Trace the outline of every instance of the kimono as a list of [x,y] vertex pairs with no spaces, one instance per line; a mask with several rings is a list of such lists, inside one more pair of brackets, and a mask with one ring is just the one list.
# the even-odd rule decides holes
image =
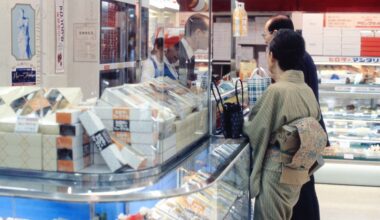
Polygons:
[[312,90],[304,82],[304,76],[302,71],[288,70],[283,73],[275,83],[271,85],[251,110],[248,120],[244,124],[243,131],[249,138],[250,145],[252,149],[252,161],[253,165],[250,177],[250,188],[251,198],[256,197],[254,212],[254,220],[262,220],[260,219],[268,220],[284,220],[291,219],[292,213],[292,209],[298,200],[299,194],[303,183],[295,184],[289,184],[281,182],[282,174],[282,163],[274,160],[266,160],[266,155],[274,147],[270,142],[281,127],[301,118],[305,118],[310,117],[319,120],[321,116],[319,105]]

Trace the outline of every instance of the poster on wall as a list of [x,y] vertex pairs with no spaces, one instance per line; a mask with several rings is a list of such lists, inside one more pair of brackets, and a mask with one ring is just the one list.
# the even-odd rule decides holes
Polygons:
[[98,51],[97,46],[99,43],[97,29],[97,25],[93,23],[77,23],[79,24],[74,24],[74,61],[77,62],[97,62],[98,60]]
[[11,11],[12,50],[12,55],[18,60],[31,60],[35,53],[35,11],[30,4],[16,4]]
[[56,64],[56,73],[63,73],[64,71],[64,36],[65,32],[64,19],[64,0],[55,0],[56,16],[56,58],[55,56]]
[[12,86],[27,86],[36,85],[36,70],[32,68],[17,68],[12,71]]

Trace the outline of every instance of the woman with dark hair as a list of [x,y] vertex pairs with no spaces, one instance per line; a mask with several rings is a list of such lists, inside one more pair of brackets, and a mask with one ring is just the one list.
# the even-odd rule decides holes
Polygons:
[[312,118],[319,127],[318,121],[321,116],[319,105],[310,87],[305,84],[304,79],[304,73],[300,71],[303,58],[305,51],[305,43],[302,36],[291,30],[287,30],[283,29],[276,32],[274,38],[270,41],[267,51],[267,60],[272,79],[276,82],[271,85],[252,109],[250,113],[248,121],[244,123],[244,133],[248,136],[253,152],[252,157],[253,163],[250,180],[251,182],[251,198],[255,197],[254,220],[286,220],[291,219],[293,206],[295,205],[298,199],[302,185],[308,180],[308,170],[302,168],[289,171],[284,162],[285,157],[291,161],[296,152],[300,149],[303,143],[295,142],[286,146],[287,151],[284,152],[282,142],[277,140],[281,135],[280,130],[297,120],[305,118]]

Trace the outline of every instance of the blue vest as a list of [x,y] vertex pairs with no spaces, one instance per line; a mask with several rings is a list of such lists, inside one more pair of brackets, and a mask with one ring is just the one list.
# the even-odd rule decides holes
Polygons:
[[161,76],[168,77],[174,80],[178,80],[177,79],[170,70],[166,63],[164,63],[164,68],[163,72],[159,70],[158,66],[157,65],[157,64],[152,57],[150,58],[154,66],[155,72],[154,77],[156,78]]

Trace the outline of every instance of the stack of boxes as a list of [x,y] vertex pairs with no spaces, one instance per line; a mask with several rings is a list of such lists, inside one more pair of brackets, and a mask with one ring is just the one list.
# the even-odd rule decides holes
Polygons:
[[84,135],[84,130],[82,126],[79,122],[79,116],[81,112],[79,109],[68,109],[57,112],[56,116],[56,120],[59,126],[60,135],[56,138],[57,154],[57,170],[67,172],[77,172],[83,169],[91,164],[91,149],[89,139],[85,133]]
[[305,42],[306,50],[312,55],[323,55],[324,49],[323,43],[324,38],[323,21],[323,13],[307,13],[303,15],[303,28],[302,34],[305,40]]
[[106,128],[118,142],[129,147],[147,159],[147,165],[151,166],[162,161],[161,156],[163,153],[169,154],[175,150],[176,142],[176,138],[173,126],[174,117],[171,121],[156,121],[153,116],[157,115],[157,111],[150,109],[139,109],[124,107],[99,106],[94,109],[97,115],[102,121]]
[[360,56],[360,52],[361,44],[360,45],[361,38],[360,31],[355,29],[342,29],[342,55],[345,56]]
[[41,134],[24,133],[20,133],[0,132],[0,166],[2,167],[23,169],[42,170],[42,143]]
[[90,111],[85,111],[80,116],[80,120],[87,132],[90,137],[91,141],[94,145],[100,152],[107,165],[111,170],[113,172],[117,171],[125,165],[129,165],[131,167],[136,170],[138,169],[145,168],[147,160],[144,156],[135,151],[129,147],[111,138],[110,134],[105,128],[104,124],[97,115]]
[[[157,165],[167,161],[207,132],[207,109],[199,111],[198,107],[201,103],[199,97],[177,83],[163,80],[139,85],[128,85],[107,89],[92,111],[70,108],[70,106],[76,106],[83,97],[80,88],[57,88],[46,90],[36,87],[0,88],[0,110],[6,115],[0,119],[0,167],[51,171],[74,172],[86,172],[85,168],[91,165],[107,165],[110,170],[114,172],[128,165],[136,170]],[[16,133],[15,129],[18,119],[17,115],[23,115],[37,119],[38,126],[33,133]]]
[[380,57],[380,31],[376,32],[376,36],[375,33],[372,37],[366,36],[362,36],[361,39],[361,56],[372,57]]
[[337,56],[341,56],[342,54],[342,29],[340,28],[324,28],[323,31],[323,55]]

